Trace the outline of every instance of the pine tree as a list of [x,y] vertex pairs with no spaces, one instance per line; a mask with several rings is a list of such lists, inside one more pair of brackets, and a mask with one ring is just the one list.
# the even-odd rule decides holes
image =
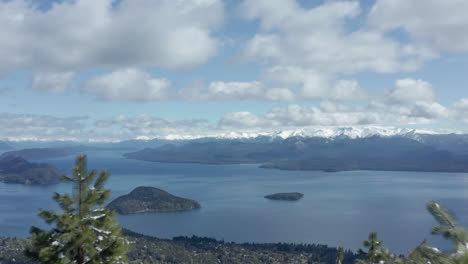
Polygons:
[[54,264],[63,264],[74,263],[78,264],[91,263],[126,263],[127,242],[121,235],[121,229],[115,218],[115,212],[106,208],[104,204],[110,195],[110,191],[104,189],[104,185],[109,176],[108,172],[104,170],[98,174],[95,169],[88,174],[86,155],[77,155],[72,177],[63,176],[65,181],[73,184],[73,195],[55,193],[53,198],[60,206],[63,211],[60,215],[52,211],[41,210],[39,215],[47,223],[55,226],[49,231],[45,231],[36,227],[31,227],[32,239],[32,247],[25,252],[32,259],[41,263]]
[[337,264],[342,264],[342,262],[344,258],[344,248],[341,246],[339,246],[337,250],[336,263]]
[[363,241],[363,245],[368,248],[368,252],[366,252],[361,249],[357,252],[364,256],[369,262],[359,259],[355,262],[359,264],[369,263],[373,264],[374,263],[381,263],[379,262],[387,263],[393,261],[395,258],[395,256],[389,252],[389,250],[385,248],[381,248],[384,242],[377,240],[377,232],[370,232],[367,240]]
[[359,252],[365,254],[368,259],[373,263],[374,263],[374,261],[378,259],[379,255],[379,249],[382,244],[382,242],[378,240],[377,239],[377,233],[375,232],[371,232],[370,234],[369,232],[368,240],[363,241],[363,245],[367,248],[368,248],[368,252],[367,253],[361,250]]
[[439,249],[428,246],[426,240],[417,248],[411,252],[409,259],[415,263],[419,260],[423,260],[427,262],[446,264],[468,264],[468,232],[464,227],[457,226],[454,214],[437,202],[431,201],[427,206],[428,210],[439,224],[439,225],[432,228],[432,234],[437,234],[441,235],[445,238],[452,241],[454,246],[454,252],[443,252]]
[[[360,253],[366,255],[366,257],[370,262],[363,260],[357,260],[356,263],[361,264],[375,263],[376,260],[382,263],[389,264],[424,264],[428,263],[433,264],[468,264],[468,232],[464,227],[457,226],[454,214],[437,202],[430,202],[427,206],[428,210],[439,223],[439,225],[432,228],[432,234],[438,234],[453,242],[454,248],[453,252],[439,250],[439,249],[429,246],[426,240],[424,241],[406,257],[397,258],[390,254],[387,249],[378,249],[382,244],[378,242],[376,234],[369,235],[369,240],[364,242],[365,246],[369,248],[369,252],[360,251]],[[371,259],[372,255],[375,258]]]

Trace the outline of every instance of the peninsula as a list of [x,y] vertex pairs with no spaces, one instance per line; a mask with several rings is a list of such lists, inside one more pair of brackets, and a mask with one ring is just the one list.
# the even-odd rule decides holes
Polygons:
[[12,155],[4,155],[0,157],[0,182],[9,183],[38,185],[53,184],[60,182],[63,174],[58,169],[51,165],[43,163],[32,163],[28,161],[21,157]]

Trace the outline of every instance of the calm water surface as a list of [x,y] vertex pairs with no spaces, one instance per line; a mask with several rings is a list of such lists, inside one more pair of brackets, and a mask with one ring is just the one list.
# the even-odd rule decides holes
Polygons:
[[[107,168],[112,174],[107,186],[111,189],[113,198],[127,193],[137,186],[152,186],[164,189],[176,195],[197,200],[201,203],[202,209],[193,211],[131,215],[117,217],[122,226],[141,233],[167,238],[183,235],[198,235],[239,242],[299,242],[327,244],[333,246],[341,245],[353,249],[359,248],[369,232],[376,231],[387,246],[394,252],[403,253],[416,246],[426,237],[436,246],[444,246],[443,241],[430,235],[430,227],[436,223],[424,208],[429,200],[437,200],[455,211],[462,224],[468,223],[468,173],[438,173],[359,171],[332,173],[313,171],[286,171],[261,169],[254,165],[210,165],[154,163],[121,158],[122,153],[101,151],[88,153],[90,168]],[[30,225],[45,226],[36,215],[39,208],[58,209],[51,197],[54,192],[70,192],[70,186],[63,184],[48,186],[32,186],[5,184],[0,183],[0,234],[6,236],[27,237]],[[294,202],[273,201],[262,198],[267,194],[294,191],[305,193],[304,199]],[[46,160],[69,174],[75,157],[71,157]]]

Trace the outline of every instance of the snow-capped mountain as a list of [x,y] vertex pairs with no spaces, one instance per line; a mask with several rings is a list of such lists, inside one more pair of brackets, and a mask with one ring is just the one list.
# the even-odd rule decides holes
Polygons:
[[286,139],[292,137],[312,137],[327,138],[331,139],[336,138],[363,138],[375,136],[388,137],[397,136],[420,140],[420,135],[435,134],[441,134],[437,132],[426,130],[421,130],[406,128],[390,127],[368,126],[357,126],[355,127],[306,127],[298,129],[287,129],[267,132],[251,131],[221,131],[197,135],[179,135],[173,134],[161,137],[156,137],[156,139],[175,140],[190,140],[206,138],[217,139],[253,139],[259,137],[265,137],[282,139]]

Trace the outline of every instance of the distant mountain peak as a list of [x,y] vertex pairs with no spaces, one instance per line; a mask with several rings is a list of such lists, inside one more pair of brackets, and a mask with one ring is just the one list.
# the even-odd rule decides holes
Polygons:
[[419,134],[439,134],[436,132],[425,130],[419,130],[408,128],[369,126],[357,126],[335,127],[321,127],[309,127],[286,129],[278,130],[269,132],[251,131],[223,131],[200,135],[179,135],[173,134],[159,138],[157,139],[174,140],[189,140],[206,138],[219,139],[254,139],[259,137],[285,139],[293,137],[302,137],[307,138],[314,137],[334,139],[337,138],[352,138],[350,139],[371,137],[375,136],[386,137],[398,136],[410,138],[415,140],[419,140]]

